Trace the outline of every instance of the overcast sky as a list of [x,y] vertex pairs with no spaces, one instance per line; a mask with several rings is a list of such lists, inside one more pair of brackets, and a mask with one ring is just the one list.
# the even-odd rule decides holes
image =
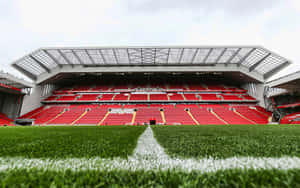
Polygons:
[[114,45],[118,46],[139,45],[261,45],[275,52],[292,61],[294,65],[284,70],[277,76],[300,70],[300,0],[180,0],[59,0],[0,0],[0,69],[21,76],[9,66],[13,61],[30,52],[40,47],[63,46],[109,46]]

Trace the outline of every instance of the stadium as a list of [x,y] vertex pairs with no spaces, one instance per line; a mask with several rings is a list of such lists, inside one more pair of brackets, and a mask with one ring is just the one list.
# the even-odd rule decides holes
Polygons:
[[44,186],[52,184],[59,186],[71,186],[73,181],[79,186],[97,186],[101,182],[104,187],[111,185],[128,186],[162,186],[173,187],[177,185],[194,186],[234,186],[238,185],[251,186],[299,186],[300,154],[299,150],[300,118],[299,72],[271,80],[269,79],[291,64],[291,61],[270,50],[260,46],[111,46],[107,47],[62,47],[40,48],[20,58],[12,63],[13,67],[27,77],[31,82],[17,78],[11,74],[1,73],[0,88],[1,101],[0,140],[6,149],[0,149],[0,180],[5,185],[14,185],[18,180],[12,176],[22,176],[28,186]]

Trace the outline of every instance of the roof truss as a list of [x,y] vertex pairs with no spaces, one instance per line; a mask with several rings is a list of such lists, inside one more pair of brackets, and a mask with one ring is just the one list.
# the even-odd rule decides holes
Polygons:
[[35,51],[14,62],[13,66],[35,81],[39,75],[46,73],[50,73],[53,68],[61,68],[65,65],[71,65],[73,68],[76,64],[87,66],[121,66],[125,65],[130,66],[134,65],[135,66],[141,65],[145,66],[166,66],[182,64],[187,65],[223,64],[227,65],[232,64],[242,65],[248,68],[250,72],[254,71],[260,74],[266,78],[286,65],[291,63],[290,61],[262,47],[256,46],[180,46],[168,47],[161,46],[157,47],[108,47],[64,48],[42,48]]

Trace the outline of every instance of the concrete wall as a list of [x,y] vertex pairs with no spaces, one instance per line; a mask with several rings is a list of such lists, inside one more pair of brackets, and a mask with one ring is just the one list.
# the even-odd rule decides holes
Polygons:
[[1,91],[0,96],[0,112],[1,112],[7,115],[9,118],[14,119],[17,117],[18,117],[20,109],[21,108],[23,95],[14,94],[8,93],[2,93]]
[[35,86],[32,90],[31,94],[27,95],[24,96],[23,102],[20,114],[20,116],[29,112],[41,106],[42,105],[41,100],[42,102],[42,91],[41,86]]
[[264,99],[264,91],[265,85],[263,84],[252,83],[249,83],[242,85],[242,88],[248,90],[248,94],[253,97],[257,99],[258,101],[259,99],[259,104],[260,106],[265,108],[266,106]]
[[[43,86],[37,85],[33,88],[32,87],[32,91],[30,95],[25,95],[23,101],[22,107],[21,109],[20,116],[29,112],[41,106],[43,106],[42,105],[41,101],[51,95],[53,91],[54,91],[56,87],[52,85],[51,84],[52,88],[46,85]],[[48,90],[46,91],[45,92],[45,87]]]

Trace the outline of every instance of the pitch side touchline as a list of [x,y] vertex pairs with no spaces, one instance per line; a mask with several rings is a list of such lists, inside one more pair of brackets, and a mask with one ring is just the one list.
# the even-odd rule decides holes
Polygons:
[[144,170],[148,171],[151,170],[178,170],[186,172],[197,171],[202,173],[209,172],[215,172],[220,170],[239,169],[252,169],[256,170],[265,169],[275,169],[279,170],[300,169],[300,158],[296,157],[283,157],[279,158],[263,157],[256,158],[254,157],[236,157],[224,159],[189,159],[171,158],[165,153],[163,148],[159,145],[153,135],[152,129],[149,126],[140,137],[136,148],[133,155],[125,159],[118,158],[110,159],[105,159],[96,157],[94,158],[79,158],[57,159],[31,159],[18,157],[8,158],[0,158],[0,171],[3,172],[12,170],[31,169],[61,171],[69,170],[73,171],[96,170],[104,170],[108,171],[115,170],[127,170],[131,171]]

